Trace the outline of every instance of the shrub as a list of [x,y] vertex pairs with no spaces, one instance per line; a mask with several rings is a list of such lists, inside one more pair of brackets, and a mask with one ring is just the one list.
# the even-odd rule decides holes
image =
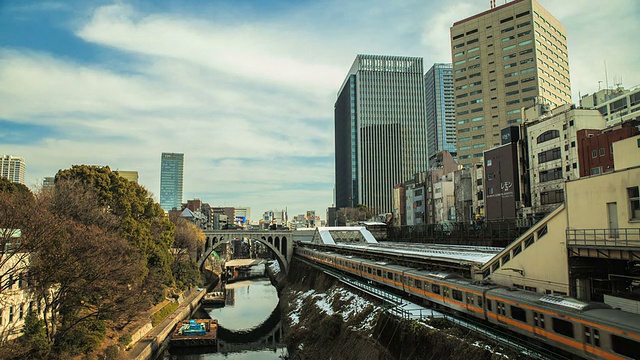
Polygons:
[[158,311],[152,315],[152,325],[155,327],[174,311],[176,310],[178,306],[178,302],[171,302]]

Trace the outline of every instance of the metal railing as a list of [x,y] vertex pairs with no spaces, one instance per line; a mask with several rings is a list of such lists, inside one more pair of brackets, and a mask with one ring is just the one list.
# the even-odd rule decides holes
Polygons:
[[567,229],[566,234],[567,246],[582,246],[605,247],[625,247],[640,248],[640,228],[615,228],[613,229]]

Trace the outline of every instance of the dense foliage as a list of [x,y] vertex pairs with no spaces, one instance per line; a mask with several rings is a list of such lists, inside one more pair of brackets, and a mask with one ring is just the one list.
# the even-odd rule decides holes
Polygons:
[[[45,189],[34,195],[25,187],[16,185],[0,179],[0,231],[0,245],[12,251],[0,252],[0,265],[5,265],[0,276],[16,278],[28,272],[29,286],[36,304],[40,304],[44,319],[28,314],[18,347],[0,346],[0,358],[30,359],[47,358],[67,358],[71,356],[90,353],[101,346],[109,329],[117,331],[133,321],[159,300],[164,299],[167,287],[176,285],[172,269],[178,274],[180,286],[192,285],[198,269],[190,261],[174,263],[171,250],[174,240],[174,226],[146,189],[117,175],[108,168],[82,165],[57,173],[54,187]],[[19,241],[13,236],[19,228]]]
[[158,285],[155,292],[158,299],[164,296],[164,287],[173,284],[171,269],[171,255],[169,251],[173,242],[173,231],[174,227],[165,215],[159,204],[155,202],[148,191],[143,187],[134,182],[129,181],[111,171],[108,166],[104,167],[81,165],[76,165],[69,169],[59,171],[56,177],[56,184],[62,180],[78,180],[94,189],[97,193],[101,205],[107,208],[109,212],[117,217],[120,227],[120,234],[132,245],[141,251],[146,258],[149,272],[146,281]]

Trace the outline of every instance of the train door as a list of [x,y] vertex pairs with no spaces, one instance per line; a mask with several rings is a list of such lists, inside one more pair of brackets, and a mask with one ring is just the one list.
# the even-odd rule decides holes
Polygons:
[[533,311],[533,332],[535,336],[540,336],[544,337],[546,335],[542,332],[545,330],[545,317],[544,313]]
[[599,348],[601,347],[600,338],[600,334],[599,330],[588,326],[583,326],[583,339],[584,349],[585,353],[588,353],[587,346],[595,347]]

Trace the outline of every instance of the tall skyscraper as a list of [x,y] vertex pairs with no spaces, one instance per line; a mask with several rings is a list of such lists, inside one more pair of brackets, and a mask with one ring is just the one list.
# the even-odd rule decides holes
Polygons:
[[6,178],[10,181],[15,183],[19,183],[24,185],[25,181],[25,174],[26,164],[23,157],[18,157],[10,155],[2,155],[0,158],[0,176]]
[[183,192],[183,170],[184,154],[180,153],[162,153],[161,162],[160,206],[166,211],[169,211],[173,209],[181,209]]
[[436,162],[435,159],[436,154],[441,151],[447,151],[456,157],[456,133],[455,108],[453,86],[452,64],[447,64],[437,63],[430,68],[425,75],[426,116],[429,160],[430,168]]
[[551,108],[571,102],[571,95],[566,31],[562,24],[534,0],[515,0],[454,23],[450,30],[451,39],[456,113],[458,162],[465,166],[478,162],[483,157],[483,151],[501,144],[500,131],[504,127],[521,123],[521,108],[537,103],[546,104]]
[[353,207],[361,203],[377,213],[390,213],[393,209],[393,192],[394,186],[410,178],[416,173],[426,171],[428,159],[427,151],[423,65],[423,58],[411,57],[368,55],[357,55],[355,60],[338,94],[334,109],[335,125],[336,207]]

